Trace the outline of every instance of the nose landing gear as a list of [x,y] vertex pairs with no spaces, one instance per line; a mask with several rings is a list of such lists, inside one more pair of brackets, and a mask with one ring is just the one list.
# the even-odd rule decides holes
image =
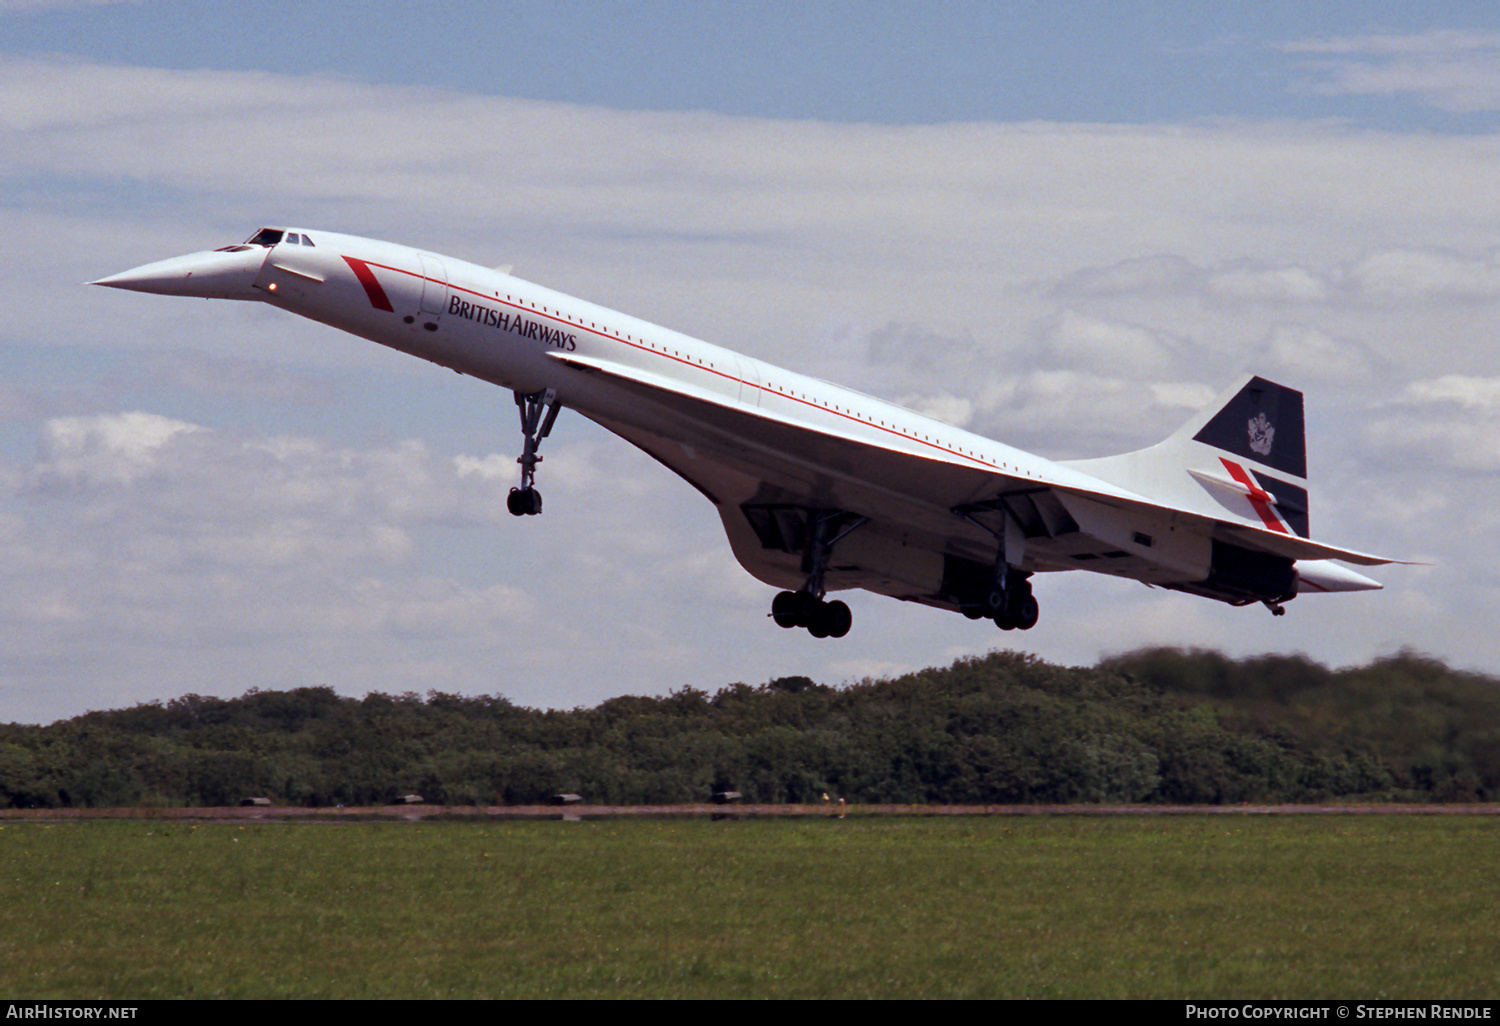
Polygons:
[[542,498],[534,483],[536,465],[544,459],[538,453],[541,440],[548,435],[561,408],[553,388],[533,393],[514,393],[523,432],[523,455],[516,460],[522,467],[521,486],[511,489],[507,499],[507,508],[512,515],[519,516],[540,514],[542,510]]

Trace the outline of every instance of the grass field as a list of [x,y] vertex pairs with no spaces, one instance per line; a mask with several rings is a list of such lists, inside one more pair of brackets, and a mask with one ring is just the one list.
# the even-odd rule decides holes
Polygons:
[[9,998],[301,997],[851,997],[1490,998],[1500,995],[1500,892],[1495,875],[1500,825],[1493,817],[1166,817],[829,820],[188,824],[150,821],[0,824],[0,992]]

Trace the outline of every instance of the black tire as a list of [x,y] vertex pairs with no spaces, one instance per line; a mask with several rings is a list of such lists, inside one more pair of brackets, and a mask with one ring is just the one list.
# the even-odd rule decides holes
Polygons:
[[800,590],[793,593],[799,622],[803,626],[807,626],[814,622],[824,605],[822,601],[806,591]]
[[828,636],[835,638],[842,638],[848,634],[852,626],[852,613],[847,605],[841,601],[835,601],[824,606],[825,614],[829,627]]
[[1017,608],[1014,618],[1016,626],[1022,630],[1029,630],[1035,626],[1039,618],[1039,605],[1035,598],[1028,593],[1017,603]]
[[801,603],[796,592],[782,591],[775,596],[772,605],[772,616],[776,624],[780,627],[790,629],[801,625]]

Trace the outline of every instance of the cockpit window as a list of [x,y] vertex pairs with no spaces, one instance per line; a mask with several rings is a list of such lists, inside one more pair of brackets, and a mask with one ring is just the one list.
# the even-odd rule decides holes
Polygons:
[[283,242],[290,245],[302,245],[311,247],[315,245],[309,236],[303,233],[289,232],[282,229],[262,228],[242,245],[247,246],[258,246],[273,247]]

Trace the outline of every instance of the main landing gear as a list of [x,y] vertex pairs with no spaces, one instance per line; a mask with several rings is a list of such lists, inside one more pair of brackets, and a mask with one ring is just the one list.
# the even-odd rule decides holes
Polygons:
[[785,628],[803,627],[815,638],[841,638],[848,633],[852,625],[852,612],[843,601],[826,601],[824,579],[833,546],[846,535],[868,521],[866,517],[840,510],[809,510],[807,519],[808,541],[803,566],[808,572],[808,580],[801,590],[780,592],[773,601],[771,615],[778,626]]
[[512,516],[538,515],[542,510],[542,499],[534,484],[536,465],[544,459],[538,453],[541,440],[549,434],[560,408],[554,389],[533,393],[515,392],[515,400],[519,410],[524,443],[522,456],[517,460],[522,469],[521,486],[511,489],[507,499],[507,507]]
[[[1003,502],[974,503],[953,508],[953,512],[989,533],[996,539],[997,551],[988,586],[971,601],[961,606],[962,614],[971,619],[990,618],[1000,630],[1030,630],[1039,620],[1039,605],[1033,595],[1030,580],[1031,574],[1020,570],[1009,562],[1008,552],[1019,561],[1024,551],[1025,540],[1019,525]],[[981,518],[999,513],[998,525]]]
[[840,638],[846,635],[852,627],[852,612],[843,601],[830,602],[817,598],[807,590],[781,591],[772,602],[772,616],[777,625],[784,628],[803,627],[815,638]]
[[963,614],[970,619],[992,619],[1001,630],[1028,630],[1035,626],[1039,618],[1039,604],[1033,595],[1030,582],[1021,572],[1007,567],[1002,579],[983,594],[980,602],[962,607]]

